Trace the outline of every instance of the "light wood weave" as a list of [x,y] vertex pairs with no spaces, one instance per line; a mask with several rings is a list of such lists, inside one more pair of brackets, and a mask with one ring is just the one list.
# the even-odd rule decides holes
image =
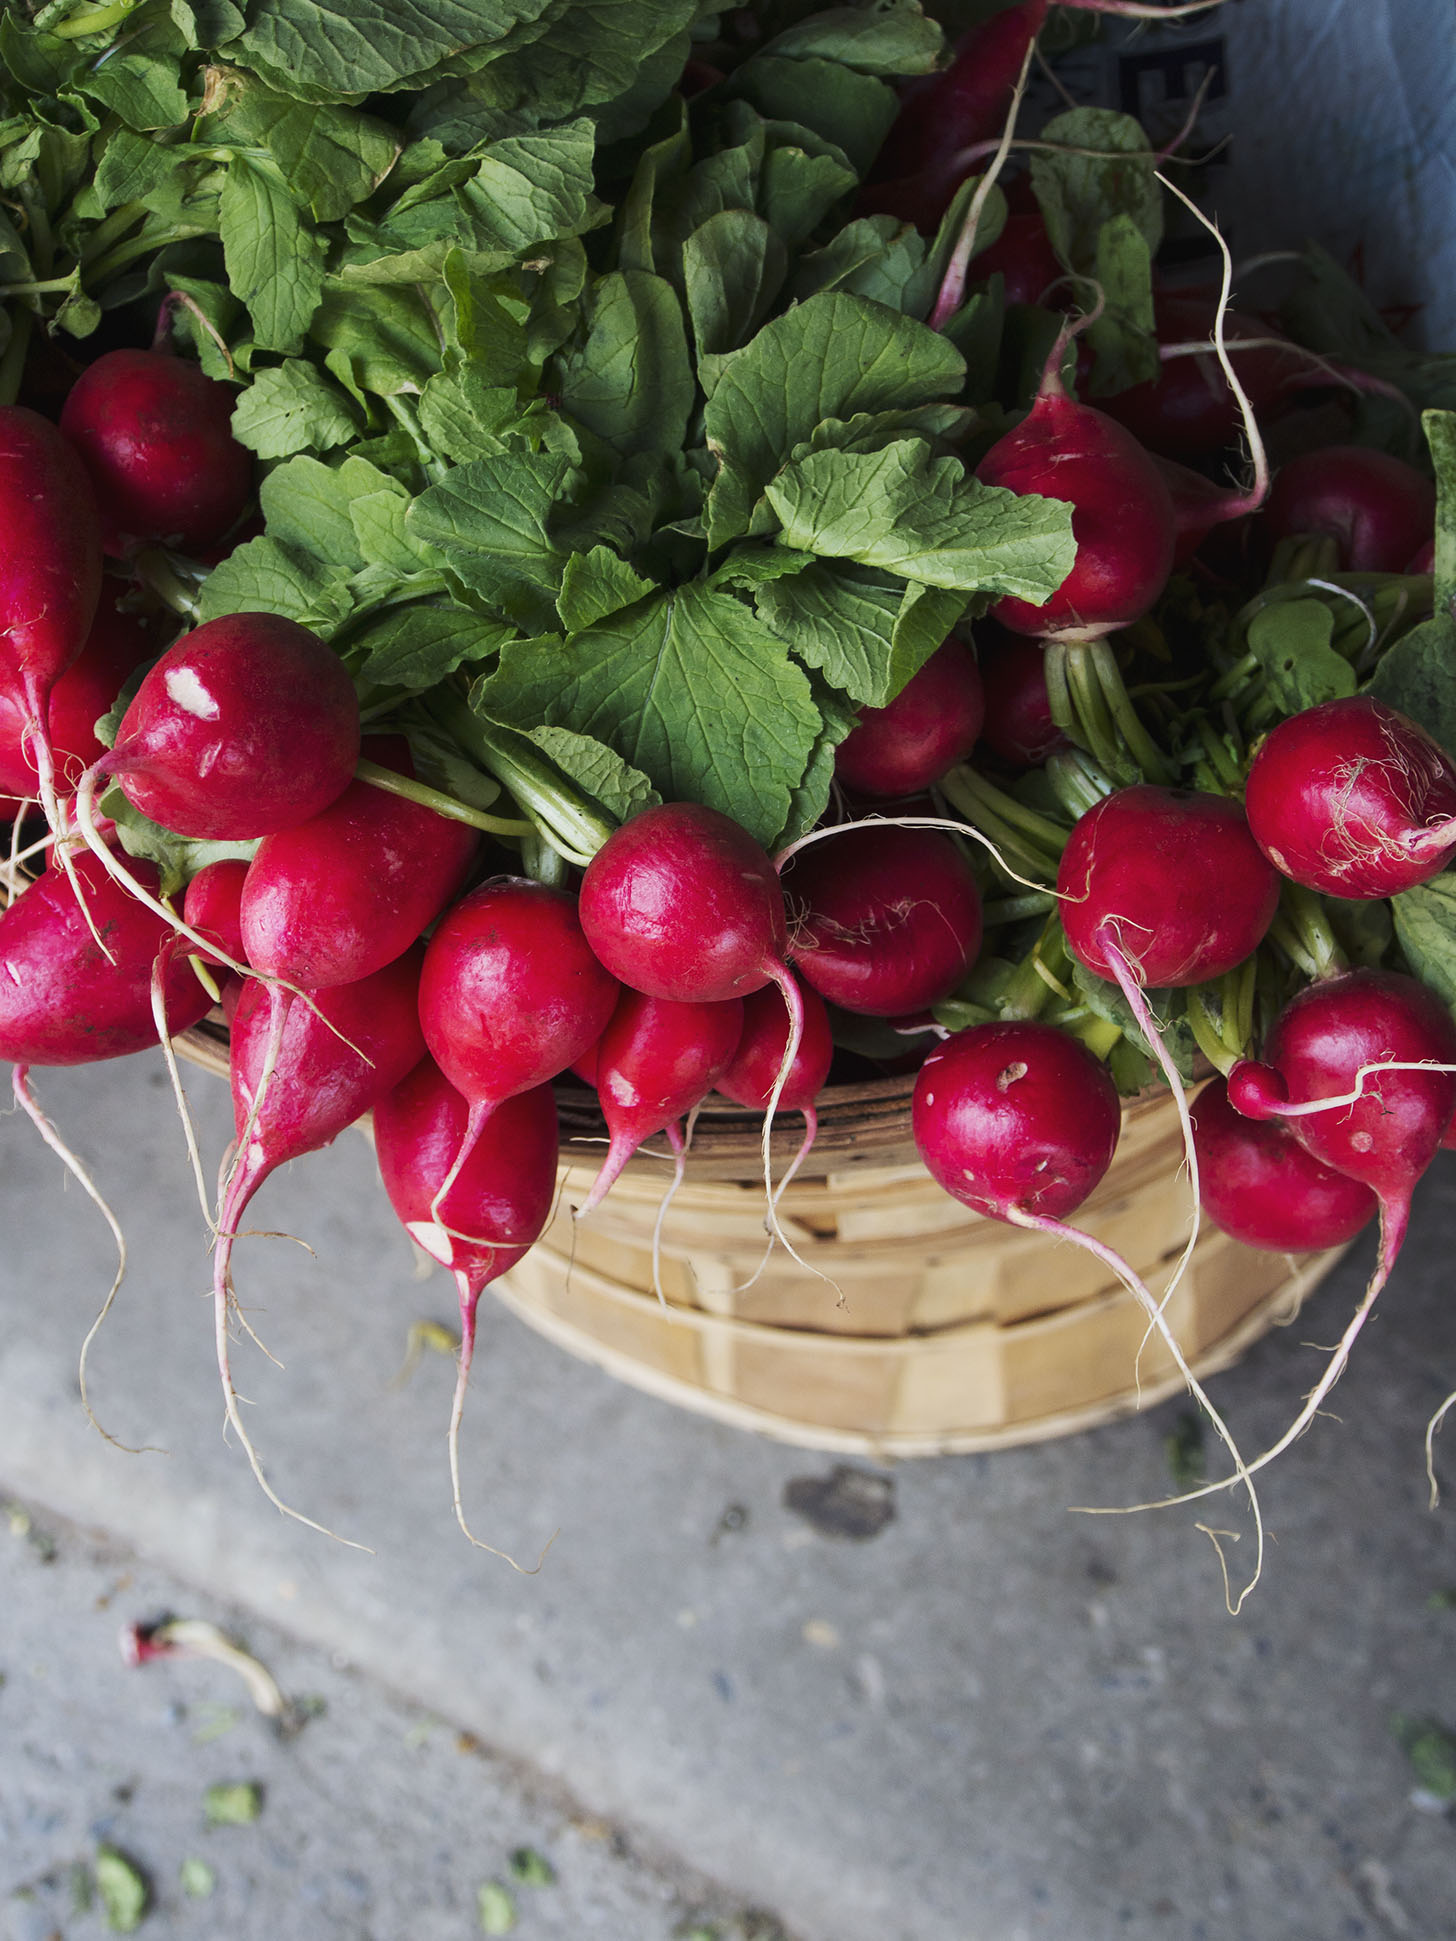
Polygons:
[[[685,1178],[660,1224],[658,1293],[654,1290],[653,1236],[672,1173],[665,1155],[638,1155],[590,1219],[574,1218],[606,1148],[591,1094],[567,1084],[560,1091],[564,1151],[557,1211],[542,1241],[494,1290],[504,1303],[550,1339],[640,1388],[722,1420],[802,1445],[888,1457],[985,1449],[1038,1440],[1102,1423],[1178,1393],[1182,1379],[1133,1298],[1089,1253],[979,1217],[941,1192],[915,1158],[909,1130],[910,1077],[831,1089],[822,1103],[820,1136],[804,1172],[781,1197],[780,1220],[803,1264],[777,1245],[767,1259],[758,1120],[716,1100],[698,1121]],[[1246,1249],[1207,1224],[1167,1314],[1185,1356],[1201,1375],[1228,1365],[1272,1325],[1291,1319],[1342,1251],[1299,1259]],[[1191,1213],[1175,1107],[1166,1093],[1128,1103],[1115,1163],[1076,1221],[1122,1254],[1160,1297],[1187,1236]],[[226,1038],[214,1024],[187,1035],[180,1048],[197,1063],[225,1071]],[[774,1175],[781,1176],[800,1139],[797,1114],[774,1133]]]

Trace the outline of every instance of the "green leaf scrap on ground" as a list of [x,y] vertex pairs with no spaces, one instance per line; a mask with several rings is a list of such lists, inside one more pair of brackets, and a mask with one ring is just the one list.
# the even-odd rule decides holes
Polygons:
[[191,1899],[204,1899],[210,1897],[216,1887],[216,1872],[208,1863],[198,1856],[187,1856],[181,1863],[179,1869],[179,1881],[184,1893]]
[[517,1924],[517,1912],[514,1897],[506,1887],[497,1881],[488,1881],[479,1887],[477,1895],[478,1924],[481,1933],[490,1936],[504,1935],[513,1931]]
[[254,1781],[220,1782],[207,1788],[204,1797],[204,1807],[207,1824],[214,1827],[250,1825],[257,1820],[262,1809],[263,1795],[261,1786]]
[[1390,1723],[1395,1737],[1405,1752],[1421,1789],[1441,1801],[1456,1801],[1456,1736],[1432,1718],[1397,1713]]
[[545,1857],[531,1847],[519,1847],[513,1851],[510,1857],[510,1869],[512,1878],[523,1885],[546,1886],[554,1884],[557,1878],[555,1869]]
[[150,1889],[145,1876],[127,1856],[113,1846],[103,1845],[98,1849],[94,1865],[96,1885],[109,1930],[119,1933],[135,1933],[145,1915],[150,1901]]

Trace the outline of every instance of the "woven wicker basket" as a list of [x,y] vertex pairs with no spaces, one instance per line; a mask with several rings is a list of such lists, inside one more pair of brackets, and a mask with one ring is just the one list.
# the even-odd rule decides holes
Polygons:
[[[573,1219],[606,1149],[593,1095],[569,1082],[558,1089],[563,1135],[562,1193],[548,1233],[493,1291],[540,1333],[638,1387],[721,1420],[802,1445],[889,1458],[988,1449],[1070,1433],[1150,1405],[1180,1391],[1182,1380],[1134,1299],[1088,1252],[979,1217],[942,1193],[917,1161],[909,1133],[910,1077],[832,1088],[821,1099],[820,1132],[808,1164],[780,1200],[780,1221],[812,1273],[777,1246],[760,1274],[766,1243],[758,1118],[715,1098],[699,1116],[684,1181],[660,1226],[659,1298],[654,1288],[653,1237],[672,1172],[667,1156],[638,1155],[590,1219]],[[1167,1316],[1189,1362],[1202,1375],[1228,1365],[1272,1325],[1290,1319],[1343,1250],[1296,1259],[1247,1249],[1206,1224]],[[1076,1221],[1119,1251],[1160,1295],[1187,1237],[1190,1212],[1175,1105],[1165,1093],[1128,1104],[1116,1160]],[[226,1036],[211,1024],[187,1035],[180,1048],[199,1065],[226,1070]],[[774,1132],[775,1176],[782,1174],[799,1141],[797,1114]]]

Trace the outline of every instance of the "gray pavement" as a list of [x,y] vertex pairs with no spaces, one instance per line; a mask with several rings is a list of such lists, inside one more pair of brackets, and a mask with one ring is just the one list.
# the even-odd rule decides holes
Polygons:
[[[390,1388],[410,1320],[451,1315],[444,1277],[420,1283],[357,1136],[273,1180],[256,1202],[258,1223],[307,1238],[317,1257],[277,1240],[241,1243],[237,1285],[282,1372],[249,1347],[237,1357],[255,1439],[283,1495],[375,1554],[348,1549],[277,1516],[221,1434],[200,1224],[159,1062],[38,1076],[45,1100],[124,1216],[133,1271],[92,1360],[92,1400],[116,1435],[171,1454],[123,1455],[87,1426],[75,1393],[75,1351],[111,1273],[106,1229],[20,1118],[0,1124],[0,1492],[104,1536],[137,1583],[92,1624],[89,1551],[40,1569],[24,1540],[0,1546],[0,1889],[35,1881],[84,1850],[111,1757],[84,1753],[88,1721],[129,1749],[125,1841],[169,1883],[151,1932],[398,1940],[479,1932],[472,1893],[520,1837],[552,1855],[561,1885],[520,1892],[520,1934],[650,1941],[701,1919],[735,1936],[743,1907],[767,1908],[796,1941],[1320,1941],[1456,1935],[1456,1827],[1395,1740],[1394,1713],[1456,1723],[1456,1583],[1448,1511],[1426,1509],[1421,1430],[1456,1375],[1449,1260],[1456,1223],[1456,1166],[1425,1182],[1410,1247],[1325,1421],[1265,1474],[1272,1540],[1264,1581],[1237,1620],[1226,1615],[1216,1556],[1195,1522],[1247,1529],[1233,1500],[1151,1516],[1085,1518],[1068,1507],[1163,1495],[1177,1404],[1063,1442],[882,1471],[895,1514],[863,1542],[825,1534],[784,1500],[791,1483],[829,1477],[835,1459],[773,1445],[646,1398],[566,1356],[499,1309],[487,1314],[466,1430],[466,1492],[478,1530],[521,1557],[561,1531],[538,1577],[523,1578],[465,1545],[451,1522],[443,1443],[451,1369],[428,1356],[404,1389]],[[205,1674],[211,1703],[228,1675],[211,1666],[122,1671],[110,1638],[120,1617],[155,1617],[157,1600],[244,1624],[310,1690],[331,1677],[328,1711],[280,1750],[249,1721],[232,1743],[273,1761],[270,1799],[227,1891],[228,1919],[199,1921],[170,1884],[200,1781],[230,1764],[227,1738],[170,1768],[188,1734],[156,1723]],[[1370,1246],[1350,1257],[1295,1328],[1269,1337],[1212,1388],[1249,1450],[1265,1446],[1288,1419],[1364,1282]],[[223,1086],[192,1079],[206,1152],[221,1151],[229,1115]],[[584,1819],[620,1828],[627,1850],[599,1869],[570,1828]],[[15,1755],[17,1710],[28,1746],[52,1730],[74,1775]],[[425,1758],[400,1724],[425,1712],[448,1725]],[[439,1750],[463,1730],[489,1755],[463,1763]],[[47,1681],[16,1679],[42,1637]],[[51,1909],[67,1941],[102,1929]],[[337,1800],[357,1800],[365,1834],[351,1827]],[[482,1808],[461,1812],[461,1772]],[[6,1828],[25,1828],[14,1868]],[[398,1859],[380,1860],[397,1817]]]

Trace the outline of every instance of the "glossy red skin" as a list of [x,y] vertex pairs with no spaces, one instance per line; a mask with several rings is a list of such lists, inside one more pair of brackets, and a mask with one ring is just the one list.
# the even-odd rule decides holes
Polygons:
[[236,1002],[230,1025],[230,1073],[236,1133],[242,1138],[264,1068],[275,1003],[286,1007],[279,1052],[228,1198],[235,1213],[268,1174],[282,1163],[322,1148],[371,1109],[408,1074],[425,1054],[416,1005],[423,948],[417,947],[359,982],[308,993],[313,1007],[301,997],[249,978]]
[[1225,1232],[1245,1245],[1280,1252],[1316,1251],[1344,1244],[1355,1237],[1375,1215],[1378,1202],[1369,1187],[1316,1160],[1284,1122],[1257,1122],[1242,1115],[1229,1103],[1226,1081],[1219,1077],[1204,1087],[1191,1108],[1203,1211]]
[[430,940],[421,984],[420,1011],[427,1046],[449,1082],[473,1104],[498,1101],[545,1083],[592,1049],[611,1017],[620,987],[590,949],[579,919],[574,896],[524,878],[500,877],[480,885],[448,910]]
[[1434,572],[1435,550],[1435,539],[1433,534],[1406,564],[1403,570],[1405,574],[1412,575],[1428,574]]
[[917,1149],[931,1177],[958,1201],[989,1217],[1003,1219],[1013,1210],[1061,1220],[1081,1205],[1108,1171],[1121,1129],[1121,1106],[1116,1087],[1104,1066],[1079,1042],[1051,1025],[1024,1022],[978,1025],[953,1035],[928,1053],[916,1083],[912,1103],[912,1128]]
[[1270,543],[1289,536],[1327,533],[1337,538],[1341,570],[1399,572],[1432,535],[1436,504],[1435,485],[1408,464],[1384,452],[1356,446],[1330,446],[1296,456],[1278,470],[1259,522]]
[[969,30],[958,40],[952,65],[940,74],[910,82],[901,91],[902,107],[856,205],[856,214],[887,212],[933,231],[960,184],[979,164],[958,161],[959,151],[1000,134],[1028,46],[1044,25],[1050,0],[1022,0]]
[[[1100,408],[1118,420],[1149,450],[1173,459],[1211,457],[1236,441],[1243,427],[1242,414],[1212,347],[1206,352],[1164,360],[1158,378],[1098,400]],[[1257,416],[1278,402],[1290,378],[1307,366],[1292,353],[1263,349],[1232,354],[1232,362]],[[1155,298],[1155,330],[1160,343],[1175,344],[1213,338],[1217,300],[1207,296],[1160,293]],[[1224,319],[1225,343],[1232,346],[1241,338],[1267,339],[1277,334],[1257,318],[1230,309]]]
[[381,1174],[392,1208],[413,1238],[446,1267],[463,1278],[471,1297],[521,1259],[548,1224],[555,1197],[559,1144],[556,1105],[551,1086],[541,1085],[502,1102],[482,1127],[435,1217],[431,1205],[465,1141],[469,1106],[428,1056],[373,1108],[373,1134]]
[[735,1052],[743,1031],[743,1006],[737,999],[711,1003],[679,1003],[623,989],[598,1045],[596,1087],[611,1138],[611,1158],[623,1160],[642,1143],[699,1104],[713,1088]]
[[1067,841],[1058,875],[1059,908],[1069,947],[1093,974],[1115,982],[1109,944],[1124,953],[1142,983],[1152,988],[1181,988],[1208,981],[1244,961],[1261,942],[1277,910],[1281,879],[1254,842],[1239,804],[1221,796],[1139,783],[1106,797],[1080,818]]
[[835,751],[835,772],[844,786],[870,798],[893,798],[926,789],[971,752],[981,731],[986,707],[974,651],[952,636],[939,647],[886,707],[861,709],[858,725]]
[[[776,986],[769,986],[743,999],[743,1029],[734,1055],[715,1081],[715,1089],[723,1096],[750,1110],[767,1110],[788,1042],[790,1026],[784,997]],[[799,980],[804,1016],[800,1044],[780,1096],[778,1110],[801,1111],[811,1108],[828,1079],[835,1050],[825,1003],[812,987]]]
[[[1262,1101],[1283,1098],[1295,1103],[1345,1095],[1361,1067],[1372,1063],[1430,1061],[1456,1066],[1456,1025],[1440,999],[1417,981],[1400,973],[1360,968],[1303,988],[1283,1009],[1267,1037],[1263,1063],[1241,1062],[1229,1076],[1229,1097],[1239,1111],[1260,1118]],[[1388,1071],[1370,1076],[1361,1100],[1285,1121],[1304,1147],[1325,1164],[1373,1189],[1389,1219],[1392,1208],[1402,1223],[1412,1189],[1438,1150],[1456,1107],[1456,1074],[1436,1071]]]
[[623,983],[647,995],[687,1002],[712,1002],[745,995],[770,981],[770,966],[782,961],[788,943],[782,890],[771,860],[741,825],[717,811],[693,802],[674,802],[644,811],[619,828],[592,860],[582,880],[579,903],[582,928],[598,959]]
[[103,354],[84,370],[68,394],[60,419],[61,430],[85,462],[101,509],[106,552],[124,558],[145,543],[164,542],[191,553],[220,538],[241,514],[253,488],[253,455],[233,438],[230,425],[236,392],[181,357],[149,350],[121,349]]
[[[235,962],[245,962],[241,920],[241,900],[249,865],[241,859],[221,859],[205,866],[192,877],[187,886],[182,907],[183,919],[191,929],[215,940],[224,954]],[[198,952],[204,962],[217,965],[222,959]]]
[[[159,1043],[149,992],[157,952],[176,933],[113,880],[88,850],[74,856],[74,869],[96,928],[115,961],[110,961],[94,940],[65,873],[48,869],[0,915],[0,1057],[26,1065],[73,1066],[131,1054]],[[183,958],[174,955],[164,979],[168,1024],[174,1035],[200,1022],[212,1001]],[[158,893],[158,873],[150,863],[128,858],[127,869],[154,896]]]
[[1039,304],[1045,307],[1061,307],[1056,298],[1072,292],[1075,285],[1063,282],[1067,272],[1055,253],[1040,212],[1032,210],[1010,212],[998,240],[972,258],[971,275],[978,279],[989,278],[994,272],[1002,274],[1005,300],[1008,304]]
[[1440,873],[1451,859],[1451,841],[1432,849],[1419,838],[1442,833],[1456,842],[1456,767],[1440,745],[1414,721],[1368,694],[1332,700],[1287,718],[1270,731],[1249,771],[1245,803],[1250,829],[1266,855],[1286,877],[1324,894],[1360,900],[1393,896]]
[[89,479],[77,455],[53,425],[25,406],[0,407],[0,688],[24,701],[28,715],[36,720],[55,681],[80,654],[90,633],[101,592],[102,562],[99,515]]
[[[355,781],[319,817],[262,839],[249,870],[242,897],[241,924],[246,961],[263,976],[276,976],[311,989],[355,982],[402,955],[461,889],[478,854],[480,838],[475,830],[362,781]],[[410,772],[405,745],[365,742],[364,754],[382,765]]]
[[[83,770],[105,752],[94,731],[96,721],[110,711],[129,674],[155,649],[147,627],[137,616],[119,612],[111,600],[99,604],[85,647],[51,688],[47,711],[58,788],[73,789]],[[0,691],[0,788],[19,798],[34,798],[37,788],[36,764],[28,753],[27,714],[17,695]]]
[[927,1008],[951,994],[976,959],[982,936],[981,902],[973,874],[950,836],[935,831],[865,824],[809,846],[793,858],[785,873],[785,891],[800,916],[794,927],[790,954],[797,972],[829,1002],[862,1016],[897,1017]]
[[1041,607],[1008,595],[990,609],[995,621],[1016,633],[1042,638],[1091,639],[1130,624],[1148,610],[1164,589],[1173,565],[1176,526],[1171,497],[1155,462],[1130,434],[1104,413],[1062,395],[1040,395],[1025,420],[993,445],[975,470],[983,484],[1059,499],[1073,505],[1073,533],[1077,546],[1076,562],[1056,592]]
[[353,683],[337,654],[313,633],[281,615],[245,612],[208,621],[174,643],[148,671],[124,716],[107,766],[134,807],[169,830],[198,840],[247,840],[295,827],[321,814],[349,785],[360,750],[360,711]]
[[981,639],[980,662],[986,710],[981,742],[999,760],[1013,769],[1040,766],[1052,753],[1071,745],[1052,717],[1045,679],[1045,650],[1040,643],[998,633],[997,639]]

